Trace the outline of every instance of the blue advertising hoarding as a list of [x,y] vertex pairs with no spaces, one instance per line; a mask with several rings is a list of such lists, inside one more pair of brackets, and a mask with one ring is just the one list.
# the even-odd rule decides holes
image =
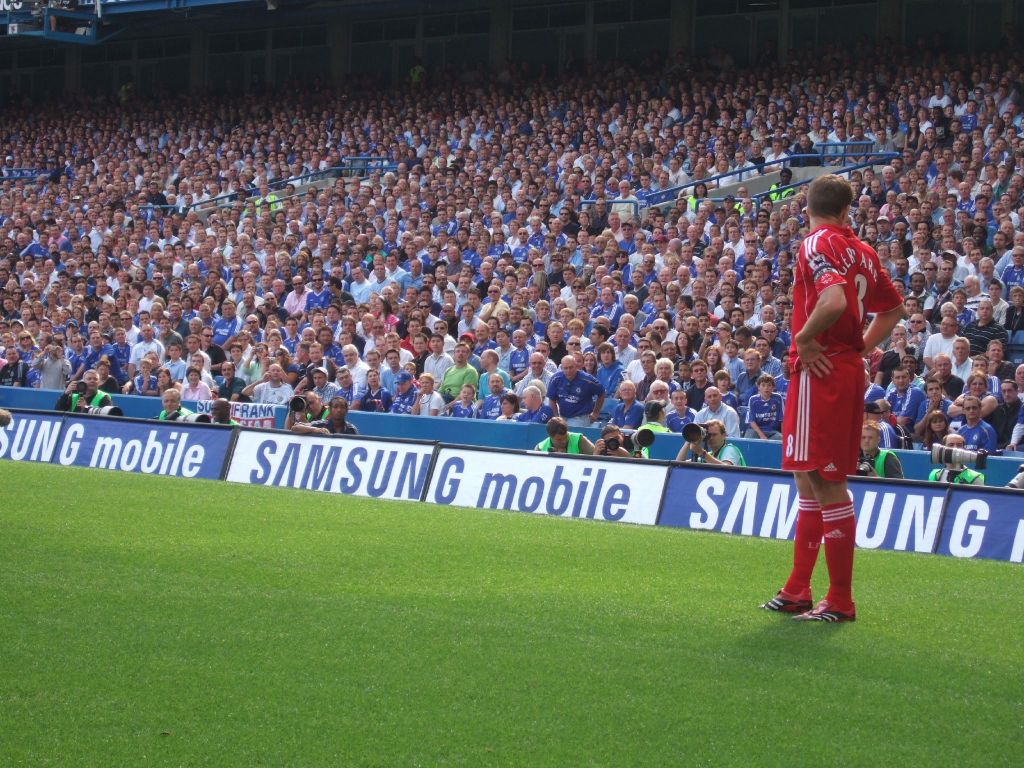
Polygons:
[[941,554],[964,558],[987,558],[1019,563],[1024,562],[1024,491],[1016,490],[987,491],[979,494],[976,486],[960,486],[953,489],[950,495],[937,552]]
[[197,424],[185,424],[73,415],[68,414],[51,463],[67,466],[88,467],[190,478],[221,479],[233,434],[230,428]]
[[[774,471],[709,467],[696,464],[676,467],[671,471],[658,525],[787,540],[794,536],[797,511],[797,490],[790,474]],[[936,484],[851,478],[850,487],[857,512],[857,543],[861,548],[934,553],[943,517],[947,486]]]
[[0,459],[7,459],[17,461],[50,462],[59,437],[63,420],[63,413],[16,412],[10,424],[0,430]]

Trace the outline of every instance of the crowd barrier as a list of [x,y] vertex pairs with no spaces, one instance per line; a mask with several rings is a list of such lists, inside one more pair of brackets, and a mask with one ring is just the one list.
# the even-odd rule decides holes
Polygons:
[[[349,414],[350,421],[365,435],[403,439],[415,439],[462,445],[528,450],[547,437],[544,426],[533,424],[528,425],[470,419],[353,412]],[[244,427],[283,429],[288,410],[284,406],[233,403],[231,416]],[[51,411],[61,393],[53,391],[2,387],[0,391],[0,407]],[[776,469],[781,466],[781,443],[776,441],[736,440],[748,466]],[[1005,486],[1016,474],[1024,456],[1019,454],[1013,457],[990,457],[985,471],[986,485],[994,487]],[[112,400],[129,417],[148,419],[156,418],[162,407],[157,397],[114,395]],[[926,480],[933,467],[925,451],[897,451],[907,479]],[[681,435],[660,433],[650,449],[650,458],[667,461],[674,460],[683,444]],[[207,414],[211,403],[185,401],[184,405],[191,410]],[[580,429],[594,442],[601,436],[599,428]]]
[[[549,456],[533,452],[368,436],[344,437],[305,436],[273,430],[17,410],[11,424],[0,432],[0,459],[48,463],[343,494],[628,523],[664,526],[785,540],[793,539],[797,512],[797,491],[789,473],[760,468],[728,468],[599,457]],[[1006,489],[949,486],[922,482],[851,478],[851,491],[858,510],[857,544],[865,548],[1020,562],[1024,561],[1024,492]]]

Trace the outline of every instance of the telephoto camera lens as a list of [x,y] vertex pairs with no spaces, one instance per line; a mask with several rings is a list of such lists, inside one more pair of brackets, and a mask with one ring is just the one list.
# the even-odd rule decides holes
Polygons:
[[682,433],[683,437],[687,442],[692,443],[703,441],[706,436],[706,430],[702,425],[692,422],[683,426]]

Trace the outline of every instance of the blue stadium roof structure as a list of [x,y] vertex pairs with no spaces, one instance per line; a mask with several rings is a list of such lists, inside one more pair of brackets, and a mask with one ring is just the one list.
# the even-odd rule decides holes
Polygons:
[[[62,0],[1,0],[0,5],[0,36],[5,29],[7,36],[71,44],[86,45],[102,43],[119,34],[132,25],[146,19],[151,21],[163,14],[200,14],[207,16],[250,14],[252,10],[297,12],[302,11],[328,12],[341,11],[354,15],[367,12],[376,13],[413,12],[429,5],[421,0],[104,0],[80,0],[75,11],[63,6]],[[457,0],[446,5],[445,10],[455,10],[475,3]]]

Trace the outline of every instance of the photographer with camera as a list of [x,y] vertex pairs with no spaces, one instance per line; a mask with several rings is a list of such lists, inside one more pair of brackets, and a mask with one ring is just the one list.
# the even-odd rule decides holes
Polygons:
[[722,466],[746,466],[745,460],[740,449],[728,440],[726,426],[721,420],[711,419],[703,424],[693,423],[685,425],[682,432],[685,442],[676,457],[677,462],[689,461]]
[[903,479],[904,475],[901,462],[898,457],[893,451],[879,447],[882,434],[881,428],[877,422],[865,421],[862,427],[860,446],[860,453],[855,474],[859,476]]
[[303,394],[295,395],[289,402],[289,410],[285,422],[285,430],[292,430],[296,426],[302,424],[308,424],[328,418],[329,410],[324,404],[315,390],[309,390]]
[[[636,436],[638,443],[645,448],[644,457],[647,458],[646,447],[654,442],[654,433],[668,433],[672,431],[666,426],[667,414],[667,406],[666,401],[658,400],[651,400],[645,404],[644,409],[645,423],[638,428]],[[650,433],[650,437],[640,436],[641,431]]]
[[[630,458],[634,455],[627,448],[626,438],[619,427],[614,424],[608,424],[602,429],[601,438],[594,443],[594,455]],[[628,444],[631,448],[634,445],[630,437]]]
[[33,361],[31,367],[39,371],[40,378],[39,389],[63,390],[67,384],[71,371],[71,364],[66,355],[62,344],[56,343],[50,343]]
[[173,388],[164,391],[161,397],[163,409],[157,416],[158,421],[181,421],[186,422],[209,423],[213,421],[207,414],[196,414],[190,410],[185,408],[181,404],[181,393],[177,390]]
[[93,409],[112,407],[113,403],[109,394],[99,389],[100,381],[98,371],[91,369],[85,372],[81,380],[69,383],[64,392],[54,407],[55,410],[72,412],[85,413]]
[[534,450],[546,453],[563,453],[573,455],[594,455],[595,447],[583,433],[569,432],[567,422],[563,417],[554,416],[546,424],[548,437],[536,445]]
[[965,442],[964,437],[953,432],[945,437],[942,445],[934,446],[932,450],[932,459],[933,463],[943,462],[944,466],[931,471],[928,477],[929,481],[958,484],[984,485],[984,474],[964,466],[971,461],[981,468],[985,466],[984,455],[964,450]]
[[307,422],[297,421],[290,429],[297,434],[343,435],[357,435],[358,431],[356,427],[347,421],[349,405],[346,399],[340,396],[336,396],[331,400],[326,412],[325,418]]

